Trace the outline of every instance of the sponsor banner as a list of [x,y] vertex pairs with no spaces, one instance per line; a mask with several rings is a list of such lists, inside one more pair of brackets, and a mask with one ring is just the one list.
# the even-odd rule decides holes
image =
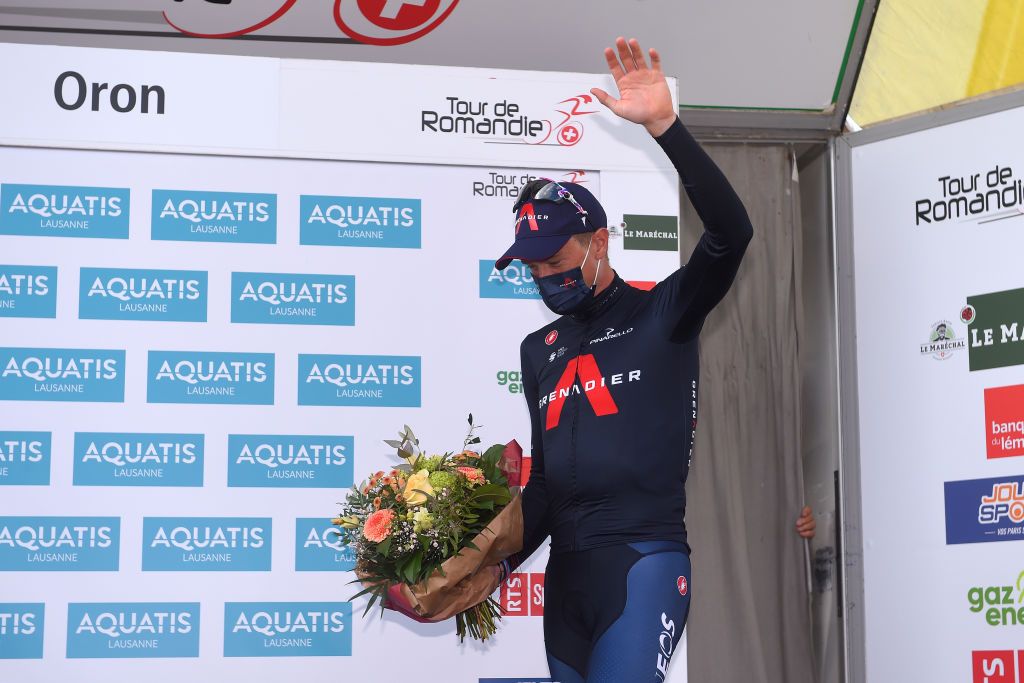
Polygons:
[[523,394],[522,372],[518,369],[511,369],[509,370],[499,370],[496,374],[497,384],[510,394]]
[[11,659],[43,659],[45,605],[43,603],[0,603],[0,660]]
[[374,197],[354,197],[311,195],[302,195],[300,199],[300,245],[404,248],[419,249],[421,245],[421,203],[419,199]]
[[0,431],[0,485],[48,485],[50,481],[52,441],[50,432],[32,431]]
[[224,629],[224,657],[319,656],[350,656],[352,652],[352,605],[348,602],[229,602],[225,604]]
[[200,603],[148,603],[69,603],[68,608],[66,658],[71,659],[96,658],[190,658],[199,656],[200,619]]
[[275,244],[277,237],[277,198],[275,194],[153,189],[151,223],[153,240]]
[[162,270],[82,267],[80,279],[79,318],[88,319],[207,322],[208,274],[204,271]]
[[983,586],[971,586],[967,592],[967,600],[970,611],[975,614],[981,615],[986,625],[992,627],[1024,627],[1024,571],[1018,571],[1013,581],[1008,581],[1005,585]]
[[48,266],[0,265],[0,317],[41,318],[56,318],[57,267]]
[[274,379],[275,359],[272,353],[213,352],[188,351],[150,351],[148,355],[148,374],[147,403],[235,404],[274,405]]
[[947,320],[939,320],[930,325],[926,343],[920,344],[920,355],[925,356],[930,356],[936,360],[946,360],[952,357],[956,351],[966,348],[967,340],[958,336],[953,323]]
[[299,354],[298,403],[304,405],[419,407],[421,403],[421,358],[417,356],[372,356]]
[[971,371],[1019,365],[1024,364],[1024,288],[968,297],[964,317],[969,320],[969,363]]
[[340,529],[332,524],[331,518],[296,518],[296,538],[295,571],[354,571],[356,559],[354,549],[341,544]]
[[123,402],[125,382],[125,350],[41,348],[0,348],[0,400],[111,402]]
[[3,183],[0,187],[0,233],[9,235],[129,239],[129,189],[71,186],[35,185]]
[[232,299],[231,322],[237,323],[295,324],[351,326],[355,324],[355,277],[348,275],[330,275],[234,272],[232,276]]
[[480,298],[522,299],[541,299],[539,288],[535,282],[529,269],[526,265],[518,261],[513,261],[508,267],[500,271],[494,267],[494,259],[481,259],[479,263],[479,277]]
[[512,573],[501,586],[500,601],[503,612],[506,616],[543,616],[544,610],[544,592],[545,574],[541,573]]
[[230,434],[228,438],[228,487],[307,488],[326,488],[345,489],[353,486],[353,466],[354,440],[352,436],[297,435],[242,435]]
[[18,516],[0,517],[0,571],[117,571],[119,567],[120,517]]
[[1024,476],[1016,476],[973,480],[945,482],[945,491],[946,544],[1024,540]]
[[625,250],[647,250],[677,252],[679,247],[679,220],[677,216],[625,214],[623,218],[623,242]]
[[74,461],[73,482],[74,486],[143,486],[202,487],[204,478],[204,434],[138,433],[117,433],[79,432],[74,434]]
[[1024,384],[1004,387],[986,389],[984,393],[987,446],[987,457],[991,459],[1024,455]]
[[271,571],[272,518],[216,517],[145,517],[143,521],[142,571]]

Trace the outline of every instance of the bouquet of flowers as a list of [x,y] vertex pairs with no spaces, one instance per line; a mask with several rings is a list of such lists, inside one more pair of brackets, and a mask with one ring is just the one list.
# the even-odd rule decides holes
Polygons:
[[516,443],[497,444],[480,453],[469,448],[481,440],[473,433],[478,427],[469,415],[469,432],[460,451],[426,456],[409,426],[405,426],[398,439],[385,441],[404,461],[389,472],[379,471],[351,491],[333,523],[341,528],[341,543],[355,549],[357,577],[365,586],[354,598],[371,593],[364,616],[376,602],[421,621],[440,621],[455,615],[460,642],[467,633],[482,641],[494,634],[501,616],[500,605],[489,596],[498,585],[488,568],[522,548],[522,514],[520,500],[509,485],[518,482],[521,452]]

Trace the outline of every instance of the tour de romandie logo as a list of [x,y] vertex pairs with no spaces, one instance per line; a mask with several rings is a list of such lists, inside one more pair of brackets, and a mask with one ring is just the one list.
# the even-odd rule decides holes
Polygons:
[[952,323],[947,320],[941,320],[932,324],[929,332],[927,342],[920,345],[920,355],[930,355],[937,360],[945,360],[951,357],[955,351],[966,348],[966,339],[958,338]]

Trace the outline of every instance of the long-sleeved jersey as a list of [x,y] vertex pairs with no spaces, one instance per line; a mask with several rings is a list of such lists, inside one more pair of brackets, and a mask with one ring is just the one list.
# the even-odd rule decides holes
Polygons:
[[696,423],[699,366],[698,336],[706,316],[730,288],[753,230],[744,207],[724,175],[678,120],[657,140],[678,171],[685,190],[706,229],[687,263],[648,292],[630,286],[618,276],[590,302],[584,311],[565,316],[527,336],[521,344],[522,377],[532,425],[532,463],[530,479],[523,492],[524,548],[509,561],[512,568],[522,562],[550,535],[552,554],[653,539],[685,541],[685,487]]

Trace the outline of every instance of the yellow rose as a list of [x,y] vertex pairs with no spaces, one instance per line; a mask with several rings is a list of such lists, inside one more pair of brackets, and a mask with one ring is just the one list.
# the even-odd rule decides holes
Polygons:
[[427,494],[432,495],[434,491],[429,481],[429,472],[425,469],[421,469],[408,478],[403,494],[408,504],[413,506],[423,504],[427,499]]

